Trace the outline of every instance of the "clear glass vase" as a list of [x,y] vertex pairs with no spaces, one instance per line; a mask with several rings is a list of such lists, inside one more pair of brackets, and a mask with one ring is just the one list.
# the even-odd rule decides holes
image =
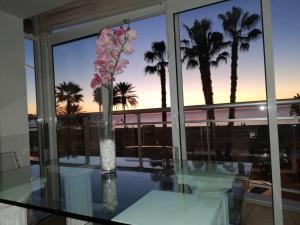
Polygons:
[[110,173],[115,172],[116,168],[116,153],[115,146],[114,129],[112,120],[113,95],[111,86],[105,86],[101,87],[102,111],[102,115],[98,121],[99,135],[100,160],[101,172],[104,173]]
[[99,125],[98,123],[99,129],[99,137],[100,157],[100,162],[101,172],[105,174],[106,173],[110,173],[115,172],[116,168],[116,154],[115,147],[114,132],[113,128],[109,123],[108,121],[100,121]]

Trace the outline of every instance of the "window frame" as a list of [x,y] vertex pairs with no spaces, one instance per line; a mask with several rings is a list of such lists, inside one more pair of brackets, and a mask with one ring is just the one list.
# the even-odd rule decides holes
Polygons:
[[44,137],[43,133],[44,113],[44,106],[43,95],[44,97],[43,87],[41,67],[41,55],[39,43],[39,39],[37,35],[30,34],[24,33],[24,40],[28,40],[32,41],[33,46],[34,64],[35,87],[36,95],[36,107],[38,131],[38,138],[39,158],[39,162],[41,165],[44,161]]

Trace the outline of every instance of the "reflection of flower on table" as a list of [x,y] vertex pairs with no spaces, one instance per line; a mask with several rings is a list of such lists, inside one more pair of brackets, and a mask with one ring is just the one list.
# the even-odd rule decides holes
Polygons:
[[102,196],[103,200],[102,201],[104,208],[112,212],[116,209],[118,205],[117,186],[116,179],[116,175],[114,174],[105,174],[107,175],[102,175]]

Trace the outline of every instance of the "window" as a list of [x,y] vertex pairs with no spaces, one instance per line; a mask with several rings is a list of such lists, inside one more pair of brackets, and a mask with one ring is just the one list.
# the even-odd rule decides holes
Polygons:
[[[235,161],[252,162],[252,172],[248,198],[256,201],[262,198],[272,205],[272,187],[270,159],[269,131],[266,102],[266,90],[264,56],[261,4],[260,0],[247,1],[239,0],[231,0],[209,5],[175,14],[178,21],[181,50],[182,80],[185,120],[185,134],[187,158],[193,160],[224,161]],[[273,224],[272,208],[259,205],[246,204],[253,213],[245,219],[245,225],[252,216],[257,217],[253,210],[256,207],[272,213],[264,215],[266,220],[264,224]],[[240,223],[239,219],[231,217],[230,224]]]
[[24,43],[25,51],[25,63],[26,75],[27,97],[28,122],[29,129],[30,145],[30,157],[31,163],[35,163],[39,161],[40,154],[39,143],[38,121],[37,123],[38,116],[37,107],[36,84],[35,72],[34,51],[34,42],[33,40],[25,39]]
[[[157,147],[172,146],[171,133],[170,104],[168,74],[167,54],[166,31],[164,14],[132,22],[129,24],[130,28],[136,30],[138,34],[138,38],[133,43],[134,52],[125,56],[129,63],[121,74],[117,75],[113,85],[131,86],[136,104],[132,104],[128,100],[123,107],[122,103],[114,105],[113,119],[115,126],[115,130],[117,150],[117,155],[125,157],[136,157],[142,152],[143,157],[148,158],[156,157],[161,158],[161,153]],[[96,55],[96,45],[97,35],[93,35],[82,39],[60,44],[53,46],[54,71],[55,79],[55,86],[57,91],[67,85],[79,87],[77,95],[81,95],[77,102],[72,103],[78,108],[73,112],[68,112],[66,105],[67,101],[56,98],[57,102],[56,111],[58,119],[57,129],[58,143],[58,150],[60,157],[71,156],[77,157],[84,156],[99,156],[99,149],[95,121],[99,113],[99,105],[96,98],[96,94],[91,87],[91,82],[94,72],[94,63]],[[165,60],[164,69],[164,80],[160,79],[160,60]],[[145,53],[150,51],[156,54],[151,60],[149,53],[145,59]],[[166,90],[164,104],[162,105],[162,91]],[[66,122],[67,120],[72,121],[70,126]],[[161,58],[155,58],[160,54]]]

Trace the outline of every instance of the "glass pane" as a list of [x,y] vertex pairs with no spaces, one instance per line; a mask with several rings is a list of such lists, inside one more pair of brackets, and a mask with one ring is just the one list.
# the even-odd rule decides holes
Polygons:
[[183,12],[178,14],[182,64],[182,71],[187,151],[187,159],[196,159],[212,161],[239,162],[251,162],[253,166],[242,218],[231,217],[229,224],[250,224],[258,218],[266,224],[273,224],[272,203],[272,187],[268,122],[267,115],[265,74],[261,16],[261,0],[248,1],[244,0],[231,0]]
[[[226,3],[221,3],[196,9],[179,14],[180,36],[182,47],[194,46],[196,40],[190,38],[187,30],[197,29],[196,19],[199,23],[204,22],[203,27],[208,21],[210,28],[207,32],[207,36],[211,31],[215,36],[221,33],[223,36],[223,40],[216,39],[216,45],[224,42],[220,50],[216,52],[211,49],[209,58],[212,87],[213,97],[213,103],[230,103],[231,85],[231,73],[237,74],[236,98],[235,102],[266,100],[264,64],[263,45],[262,35],[253,30],[261,31],[262,27],[261,23],[260,2],[257,0],[252,1],[240,0],[233,0]],[[229,42],[232,38],[228,32],[225,35],[222,24],[222,20],[218,16],[235,6],[241,8],[244,12],[248,11],[251,14],[256,14],[260,17],[255,26],[248,30],[243,31],[241,36],[245,38],[249,31],[253,31],[253,40],[242,45],[240,40],[238,47],[237,72],[231,71],[231,58],[232,52]],[[200,75],[199,66],[199,60],[195,57],[186,57],[184,61],[182,70],[183,76],[184,101],[186,106],[191,105],[198,105],[206,103],[202,88],[203,84],[206,89],[211,85],[206,84]],[[187,56],[183,49],[182,56]],[[219,47],[210,45],[210,47]],[[252,90],[255,86],[255,91]]]
[[[272,26],[275,70],[276,88],[276,95],[277,99],[293,99],[300,102],[299,94],[300,90],[298,84],[300,80],[299,75],[299,68],[298,64],[300,57],[298,41],[300,27],[299,23],[300,17],[299,13],[300,3],[298,0],[290,0],[287,5],[283,1],[277,0],[271,0]],[[280,154],[283,207],[284,224],[298,224],[300,219],[300,144],[300,133],[299,126],[300,104],[284,104],[278,105],[278,124],[279,140]]]
[[[122,157],[134,157],[141,156],[141,151],[143,157],[150,158],[154,155],[161,155],[159,147],[167,145],[172,146],[170,119],[170,101],[168,87],[169,88],[167,63],[166,32],[164,15],[157,16],[129,23],[130,28],[136,31],[138,35],[137,39],[132,42],[132,46],[134,50],[122,55],[124,59],[128,60],[128,64],[120,74],[115,75],[114,86],[119,88],[115,99],[121,96],[121,88],[130,85],[132,92],[124,93],[125,104],[117,101],[113,108],[113,123],[115,127],[115,139],[117,152],[117,156]],[[65,157],[70,156],[75,157],[84,156],[99,156],[98,133],[95,119],[102,115],[99,111],[103,110],[91,85],[94,73],[94,64],[96,56],[96,47],[97,35],[89,37],[55,46],[53,48],[55,83],[57,91],[66,83],[72,82],[72,84],[79,86],[81,90],[75,94],[82,96],[77,102],[71,103],[77,106],[78,111],[72,112],[67,110],[67,100],[57,99],[58,135],[58,149],[60,157]],[[137,104],[132,103],[129,98],[134,98]],[[112,28],[114,30],[121,28],[117,26]],[[166,136],[169,141],[164,141]],[[164,68],[160,67],[164,63]],[[151,130],[150,134],[147,130]]]
[[29,126],[30,148],[30,157],[31,163],[34,163],[39,162],[40,149],[39,148],[39,136],[37,118],[38,120],[37,114],[37,110],[36,87],[35,73],[34,54],[34,44],[32,40],[27,39],[26,38],[24,42],[25,52],[25,62],[26,74],[27,96],[27,100],[28,120]]

